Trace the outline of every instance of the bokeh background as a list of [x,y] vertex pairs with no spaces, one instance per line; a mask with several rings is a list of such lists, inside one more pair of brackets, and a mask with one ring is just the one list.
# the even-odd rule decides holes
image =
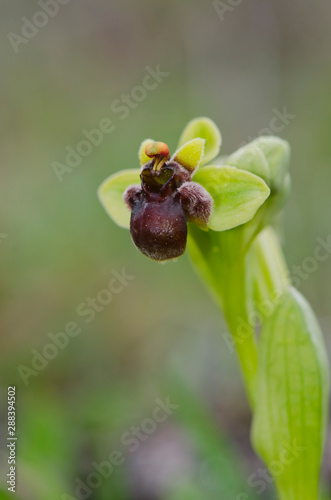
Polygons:
[[[331,3],[326,0],[268,0],[228,0],[223,20],[211,1],[135,0],[70,0],[15,51],[8,37],[9,32],[22,36],[23,16],[31,21],[41,7],[35,0],[2,0],[0,21],[1,39],[0,234],[1,296],[1,483],[6,488],[6,386],[16,384],[18,407],[18,498],[26,500],[50,500],[76,498],[77,477],[85,484],[95,462],[102,463],[114,449],[122,452],[125,462],[82,497],[97,500],[185,500],[214,499],[248,500],[276,498],[272,483],[259,492],[247,479],[262,468],[249,443],[250,413],[240,378],[237,362],[224,341],[225,325],[221,315],[193,271],[186,255],[175,264],[157,265],[135,251],[128,231],[116,227],[103,211],[95,192],[106,176],[121,169],[136,167],[139,143],[148,136],[165,141],[174,149],[181,130],[189,119],[203,114],[218,122],[223,135],[223,152],[228,154],[269,127],[276,110],[294,115],[277,134],[291,142],[293,190],[284,217],[284,249],[291,269],[313,255],[318,239],[330,236],[331,134]],[[312,304],[320,320],[330,355],[331,258],[301,279],[300,288]],[[83,130],[95,129],[103,118],[112,119],[115,128],[60,182],[54,172],[54,161],[65,163],[66,146],[74,148],[84,138]],[[24,384],[17,367],[31,367],[33,348],[40,352],[49,341],[48,334],[61,332],[70,320],[78,323],[81,333]],[[75,309],[106,287],[114,269],[135,277],[88,325]],[[112,103],[142,83],[147,67],[158,66],[169,75],[130,109],[126,118],[111,108]],[[124,433],[146,424],[158,404],[155,400],[167,401],[179,407],[149,435],[144,434],[135,452],[122,442]],[[329,436],[323,467],[323,499],[331,499],[331,441]]]

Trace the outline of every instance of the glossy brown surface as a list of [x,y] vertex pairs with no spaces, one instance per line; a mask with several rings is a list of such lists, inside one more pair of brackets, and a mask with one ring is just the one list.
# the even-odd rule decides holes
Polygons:
[[185,251],[187,235],[187,230],[186,219],[183,212],[179,198],[175,195],[164,198],[159,197],[160,200],[148,201],[144,198],[138,201],[132,210],[130,229],[133,242],[142,253],[152,259],[161,261],[175,258],[181,256]]
[[153,160],[144,165],[141,172],[141,186],[130,186],[124,194],[124,199],[132,211],[131,215],[130,230],[132,239],[136,247],[145,255],[154,260],[163,261],[176,258],[182,255],[186,249],[187,231],[187,221],[191,221],[200,225],[205,226],[210,213],[211,201],[209,194],[198,184],[190,181],[190,174],[180,165],[173,161],[166,161],[159,170],[153,169],[160,159],[157,155]]

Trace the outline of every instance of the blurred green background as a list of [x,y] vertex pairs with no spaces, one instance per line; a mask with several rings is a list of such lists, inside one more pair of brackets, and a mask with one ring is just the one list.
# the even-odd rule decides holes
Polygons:
[[[82,498],[97,500],[186,500],[215,499],[247,500],[276,498],[272,484],[253,485],[251,475],[264,469],[249,444],[250,412],[245,398],[235,355],[229,351],[222,335],[227,331],[221,315],[192,270],[187,256],[165,266],[150,262],[133,248],[128,231],[116,227],[104,212],[96,197],[97,186],[110,174],[124,168],[137,168],[137,148],[147,136],[164,141],[174,150],[181,130],[189,119],[203,114],[217,121],[223,135],[223,153],[228,153],[263,132],[284,109],[293,116],[275,133],[291,142],[293,190],[285,212],[284,246],[290,269],[314,254],[317,238],[327,239],[331,232],[330,222],[331,148],[331,4],[326,0],[227,1],[223,19],[211,1],[135,0],[70,0],[46,19],[34,15],[43,9],[33,0],[1,1],[1,132],[0,257],[3,271],[0,284],[1,308],[1,484],[6,489],[7,451],[5,446],[7,384],[17,386],[18,466],[17,497],[26,500],[76,499],[77,478],[86,485],[95,469],[92,464],[104,462],[112,451],[119,450],[124,460],[100,484],[87,488]],[[331,353],[330,321],[331,267],[329,258],[302,278],[299,288],[315,308]],[[74,148],[85,138],[82,131],[96,129],[103,118],[111,119],[115,128],[60,182],[53,169],[54,162],[65,163],[66,146]],[[34,348],[40,353],[49,341],[48,333],[58,334],[73,320],[82,331],[24,383],[17,368],[21,365],[31,368]],[[114,269],[134,277],[89,324],[76,312],[77,306],[106,287]],[[151,430],[146,423],[158,405],[155,400],[167,401],[179,407],[151,432],[143,433],[134,452],[123,441],[123,433],[131,433],[133,425]],[[148,67],[158,66],[169,75],[143,98],[134,88],[142,83]],[[323,499],[331,499],[331,440],[329,436],[323,466]],[[45,24],[16,45],[16,53],[8,33],[22,36],[23,18]],[[137,96],[125,117],[110,106],[132,92]]]

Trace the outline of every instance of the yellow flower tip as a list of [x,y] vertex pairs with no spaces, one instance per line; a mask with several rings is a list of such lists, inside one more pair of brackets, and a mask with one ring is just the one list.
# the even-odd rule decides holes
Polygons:
[[162,142],[151,142],[146,146],[145,150],[145,154],[149,157],[152,158],[155,156],[169,157],[169,149],[168,145]]

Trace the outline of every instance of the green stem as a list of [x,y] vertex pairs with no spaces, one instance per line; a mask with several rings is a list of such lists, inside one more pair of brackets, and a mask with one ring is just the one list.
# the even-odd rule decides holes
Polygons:
[[248,397],[252,408],[254,408],[256,391],[255,386],[258,363],[257,349],[253,326],[250,322],[247,307],[246,284],[246,275],[244,259],[236,263],[236,265],[227,267],[226,271],[223,276],[224,281],[223,286],[224,293],[223,294],[224,314],[234,341],[239,359]]
[[[256,392],[255,384],[258,365],[257,346],[255,336],[255,323],[250,314],[253,310],[259,309],[258,302],[268,299],[273,308],[278,298],[288,286],[288,272],[277,237],[271,228],[265,229],[253,242],[251,246],[245,244],[245,235],[241,228],[236,228],[232,230],[219,233],[211,231],[206,233],[191,227],[189,245],[191,258],[203,280],[207,285],[219,306],[223,311],[226,320],[238,355],[248,397],[252,408],[254,408]],[[248,300],[250,294],[246,292],[254,281],[258,298],[253,305]]]
[[245,255],[243,248],[243,234],[241,230],[236,228],[232,230],[218,233],[211,231],[206,233],[192,227],[190,231],[189,247],[191,258],[204,282],[208,287],[220,308],[222,309],[236,348],[244,379],[248,398],[252,407],[254,407],[255,393],[255,381],[258,363],[256,342],[253,328],[249,321],[247,305]]

